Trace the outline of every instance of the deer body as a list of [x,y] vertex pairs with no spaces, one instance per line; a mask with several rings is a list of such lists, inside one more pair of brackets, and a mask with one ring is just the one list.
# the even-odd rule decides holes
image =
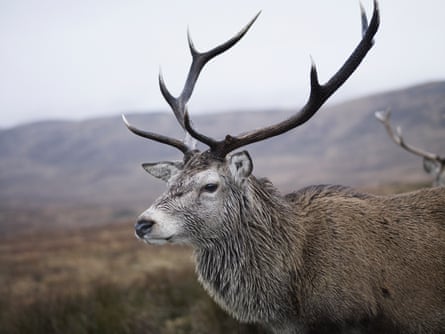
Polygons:
[[[260,323],[278,333],[298,333],[321,326],[341,327],[347,325],[354,326],[364,322],[385,321],[407,333],[442,333],[445,327],[445,188],[427,189],[403,195],[377,196],[359,193],[341,186],[312,186],[282,197],[269,181],[256,178],[249,173],[251,161],[246,152],[241,152],[227,161],[212,160],[207,154],[193,156],[187,164],[172,174],[173,186],[140,217],[140,221],[156,221],[149,234],[138,235],[148,243],[153,235],[157,241],[163,235],[172,242],[181,241],[194,245],[197,272],[200,282],[221,307],[241,321]],[[210,193],[202,189],[209,184],[217,184],[217,189]],[[153,165],[146,170],[152,172]]]
[[[239,320],[261,324],[277,333],[330,333],[363,325],[366,330],[383,323],[409,333],[445,333],[445,225],[445,187],[402,195],[383,197],[361,194],[341,186],[313,186],[285,196],[280,195],[270,182],[253,176],[253,163],[247,151],[230,154],[236,149],[286,132],[308,121],[322,105],[353,73],[371,48],[379,25],[378,5],[374,0],[374,11],[369,24],[362,8],[362,39],[340,69],[324,84],[319,84],[316,66],[312,65],[310,76],[311,89],[307,103],[296,114],[281,122],[235,136],[228,135],[222,140],[213,139],[197,131],[192,125],[187,110],[187,105],[201,70],[208,61],[230,48],[242,38],[258,16],[230,40],[206,52],[198,52],[189,37],[189,44],[193,60],[183,90],[177,98],[170,94],[160,74],[159,81],[161,91],[187,135],[184,141],[136,128],[123,118],[127,126],[134,134],[178,148],[184,155],[183,160],[143,164],[144,169],[152,175],[167,182],[167,190],[139,218],[135,226],[137,237],[150,244],[187,243],[194,247],[198,279],[218,304]],[[196,149],[197,140],[210,148],[202,152]]]

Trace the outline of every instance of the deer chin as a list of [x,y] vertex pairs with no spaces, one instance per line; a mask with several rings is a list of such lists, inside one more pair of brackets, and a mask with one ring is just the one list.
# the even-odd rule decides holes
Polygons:
[[166,238],[160,237],[147,235],[145,236],[144,236],[142,240],[146,243],[150,245],[163,245],[169,243],[175,243],[173,236],[165,237]]
[[150,245],[163,245],[169,242],[167,239],[154,239],[144,238],[144,242]]

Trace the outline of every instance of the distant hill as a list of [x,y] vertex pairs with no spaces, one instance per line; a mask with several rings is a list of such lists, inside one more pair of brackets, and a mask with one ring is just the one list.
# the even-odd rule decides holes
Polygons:
[[[256,175],[269,177],[279,189],[285,192],[313,183],[337,183],[355,186],[373,185],[394,182],[428,181],[428,177],[423,173],[421,160],[404,151],[391,141],[381,125],[374,117],[374,111],[391,108],[394,124],[402,125],[407,142],[431,151],[445,155],[445,82],[435,82],[404,89],[382,93],[323,108],[306,124],[288,133],[248,147],[254,161],[254,171]],[[98,206],[116,207],[118,211],[126,207],[138,208],[148,205],[164,188],[163,184],[147,175],[140,167],[141,162],[181,158],[180,152],[166,146],[137,137],[126,129],[119,116],[78,121],[52,121],[33,123],[0,130],[0,225],[6,218],[11,207],[15,208],[48,207],[67,204],[90,205],[93,211]],[[206,115],[192,116],[196,127],[201,131],[212,136],[221,137],[228,133],[235,134],[282,120],[291,115],[294,110],[265,110],[256,112],[240,111]],[[164,113],[128,114],[131,122],[139,127],[179,138],[183,136],[172,114]]]

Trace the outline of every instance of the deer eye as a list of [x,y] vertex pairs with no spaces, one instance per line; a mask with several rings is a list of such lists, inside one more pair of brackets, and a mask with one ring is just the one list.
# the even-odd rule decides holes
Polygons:
[[204,185],[202,189],[204,191],[210,193],[212,193],[216,191],[218,187],[218,184],[214,183],[211,183]]

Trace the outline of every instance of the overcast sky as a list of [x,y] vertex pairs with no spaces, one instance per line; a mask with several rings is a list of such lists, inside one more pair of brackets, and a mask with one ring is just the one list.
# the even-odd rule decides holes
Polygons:
[[[119,114],[124,111],[144,112],[169,110],[159,91],[157,77],[161,65],[167,85],[175,96],[181,89],[191,60],[187,44],[186,31],[189,26],[196,48],[206,50],[233,36],[261,9],[262,14],[247,35],[232,49],[207,65],[201,76],[189,105],[192,114],[233,109],[251,110],[272,107],[292,108],[303,104],[308,94],[310,57],[314,58],[319,70],[320,81],[324,82],[336,71],[360,40],[359,4],[357,0],[218,1],[190,0],[186,1],[112,0],[95,1],[87,0],[0,0],[0,127],[9,127],[20,123],[46,119],[80,119],[98,116]],[[445,18],[445,0],[380,0],[381,27],[376,37],[376,44],[360,67],[338,92],[330,103],[385,90],[404,87],[433,80],[445,80]],[[369,15],[372,9],[372,0],[362,0]]]

